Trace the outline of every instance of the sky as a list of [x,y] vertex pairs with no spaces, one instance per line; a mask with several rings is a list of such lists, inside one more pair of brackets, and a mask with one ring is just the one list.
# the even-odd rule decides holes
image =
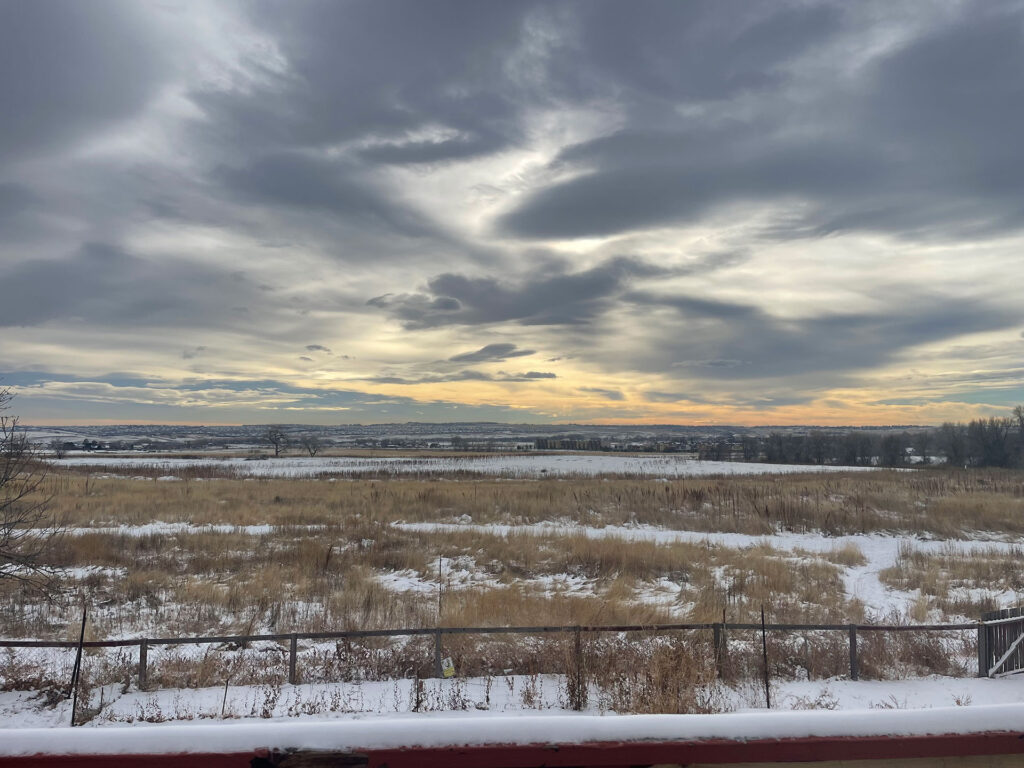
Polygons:
[[0,0],[0,383],[17,393],[10,409],[26,423],[347,423],[475,421],[697,424],[922,424],[1002,414],[1024,399],[1024,7],[1021,2],[816,2],[812,0],[347,1]]

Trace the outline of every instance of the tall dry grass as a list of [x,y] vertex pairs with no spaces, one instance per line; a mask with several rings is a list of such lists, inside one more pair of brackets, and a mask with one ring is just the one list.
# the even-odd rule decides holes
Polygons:
[[[78,532],[64,537],[49,555],[51,564],[68,570],[64,583],[72,603],[87,601],[93,606],[95,635],[239,631],[251,626],[267,631],[315,630],[340,626],[424,625],[436,621],[437,558],[460,559],[482,575],[478,598],[467,589],[447,589],[445,621],[473,624],[516,623],[515,615],[568,616],[614,615],[644,622],[655,616],[668,620],[748,620],[766,603],[781,622],[859,620],[865,607],[843,601],[839,568],[862,563],[862,554],[849,547],[823,555],[780,553],[764,546],[740,552],[728,548],[552,535],[495,535],[470,528],[446,533],[413,533],[391,527],[393,521],[532,523],[563,520],[593,526],[647,524],[679,529],[767,534],[789,530],[815,530],[827,535],[879,531],[965,536],[978,532],[1019,535],[1024,527],[1024,474],[1011,472],[907,472],[684,478],[663,482],[632,478],[550,479],[539,480],[408,478],[373,480],[205,479],[188,475],[176,482],[97,476],[78,471],[52,474],[49,483],[55,509]],[[0,618],[7,636],[66,637],[72,611],[40,604],[13,584],[0,585]],[[893,584],[922,591],[939,611],[963,613],[984,606],[983,600],[967,605],[955,579],[902,573],[914,563],[909,560],[886,577]],[[128,532],[88,532],[89,528],[145,525],[154,522],[228,526],[228,530],[168,531],[133,536]],[[407,594],[383,587],[378,577],[388,573],[407,574],[421,589]],[[1008,590],[1017,588],[1005,565],[978,578]],[[229,526],[271,525],[264,535]]]
[[1024,534],[1024,473],[1008,470],[829,473],[825,474],[678,478],[666,481],[633,478],[515,479],[430,476],[424,478],[352,479],[231,479],[194,477],[207,469],[181,470],[182,480],[172,482],[120,479],[81,470],[51,475],[49,491],[70,525],[141,524],[152,521],[233,524],[332,524],[353,518],[445,522],[468,516],[475,522],[532,523],[556,519],[597,526],[641,523],[685,530],[738,532],[757,535],[788,531],[819,531],[828,535],[897,531],[949,537],[979,531]]
[[997,608],[998,598],[1013,594],[1015,603],[1024,602],[1024,548],[1005,548],[985,547],[969,550],[949,544],[941,552],[924,552],[911,545],[903,545],[894,565],[880,572],[880,579],[888,586],[906,591],[917,590],[919,595],[916,605],[919,620],[925,621],[932,614],[978,616],[982,613]]
[[[570,522],[596,526],[644,524],[676,529],[765,535],[781,531],[818,531],[826,535],[894,531],[942,536],[1020,535],[1024,530],[1022,473],[950,471],[675,479],[667,482],[628,478],[515,480],[415,478],[344,480],[239,479],[188,475],[174,483],[63,472],[48,478],[55,508],[74,529],[48,554],[49,563],[64,570],[65,603],[43,603],[16,584],[0,584],[0,626],[5,637],[72,639],[82,601],[90,606],[89,638],[409,627],[544,624],[641,624],[756,620],[765,605],[773,622],[807,623],[863,621],[865,605],[845,599],[841,568],[863,564],[863,553],[849,545],[822,554],[779,551],[766,544],[741,550],[709,544],[661,543],[546,533],[500,535],[470,528],[420,533],[393,527],[395,521],[502,523]],[[445,640],[462,673],[585,674],[610,696],[605,706],[636,711],[698,711],[706,704],[672,685],[704,685],[709,638],[692,636],[689,657],[675,641],[644,639],[626,671],[614,664],[614,653],[631,654],[638,637],[588,640],[585,663],[568,663],[565,637],[545,639],[493,636],[484,639],[453,636]],[[1023,592],[1015,553],[923,555],[908,549],[882,579],[896,588],[921,591],[912,617],[922,619],[973,613],[988,606],[976,587]],[[432,670],[432,649],[426,639],[407,642],[311,645],[302,649],[302,673],[314,679],[342,679],[354,675],[427,675]],[[284,673],[279,645],[257,649],[212,649],[199,657],[177,648],[154,653],[151,678],[159,685],[223,684],[230,675],[275,685]],[[968,650],[935,639],[900,636],[862,639],[864,674],[880,675],[952,670]],[[797,677],[842,675],[849,660],[841,633],[770,639],[775,675]],[[739,678],[756,674],[756,637],[735,636],[722,671]],[[132,664],[97,653],[89,655],[94,680],[119,679]],[[0,659],[0,679],[34,678],[21,659]],[[158,522],[227,528],[159,529],[140,536],[130,528]],[[673,666],[687,674],[662,675]],[[269,525],[265,532],[240,527]]]

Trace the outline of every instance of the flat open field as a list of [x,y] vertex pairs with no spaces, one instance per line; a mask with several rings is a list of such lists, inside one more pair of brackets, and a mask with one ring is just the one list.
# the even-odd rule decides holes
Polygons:
[[158,469],[170,476],[183,471],[195,475],[250,477],[343,477],[411,475],[436,477],[479,476],[540,478],[548,475],[566,477],[593,477],[605,475],[637,476],[657,478],[717,475],[779,474],[871,470],[866,468],[705,461],[674,455],[661,456],[610,454],[541,454],[528,453],[507,455],[414,455],[315,457],[279,457],[272,460],[254,460],[241,457],[227,458],[122,457],[101,455],[72,457],[58,461],[56,465],[69,468],[105,468],[115,473],[127,474]]
[[[659,456],[641,460],[654,470],[637,476],[565,473],[554,457],[509,457],[549,461],[550,472],[491,477],[462,471],[356,477],[340,475],[275,477],[266,467],[292,474],[293,459],[243,463],[261,468],[259,477],[200,462],[139,461],[130,468],[66,462],[47,479],[52,507],[65,521],[66,532],[49,556],[68,598],[63,604],[43,602],[15,584],[2,585],[0,620],[4,638],[76,639],[82,602],[89,607],[88,639],[247,634],[448,626],[637,624],[758,621],[762,604],[771,623],[974,622],[983,610],[1016,604],[1024,598],[1024,474],[1011,472],[893,471],[672,476]],[[612,636],[572,649],[564,635],[544,638],[452,636],[446,644],[463,685],[512,686],[500,699],[541,706],[566,704],[566,658],[587,658],[590,707],[619,711],[705,711],[739,706],[736,690],[756,679],[760,664],[754,635],[733,637],[729,692],[718,689],[709,632],[664,637]],[[389,709],[414,708],[409,681],[432,673],[431,638],[302,643],[299,654],[300,678],[322,688],[308,712],[359,710],[330,687],[333,682],[375,682]],[[296,714],[302,706],[280,703],[284,646],[270,642],[235,646],[165,646],[150,650],[150,686],[174,690],[220,688],[244,688],[249,716]],[[972,674],[974,633],[864,637],[860,648],[862,676],[876,679]],[[164,701],[161,718],[185,716],[168,714],[167,694],[135,691],[133,649],[94,650],[86,656],[87,709],[97,721],[145,719],[147,695]],[[843,677],[848,666],[845,636],[770,637],[771,671],[779,686]],[[51,649],[0,653],[0,690],[57,690],[69,676],[73,653]],[[480,703],[426,687],[435,710]],[[820,687],[796,696],[805,704],[828,705]],[[27,694],[13,692],[10,706],[23,713]]]

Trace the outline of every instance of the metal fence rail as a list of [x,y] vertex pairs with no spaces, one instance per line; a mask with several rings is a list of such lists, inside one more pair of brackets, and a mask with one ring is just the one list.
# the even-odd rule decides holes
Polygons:
[[1018,607],[989,612],[982,615],[984,630],[979,632],[978,645],[979,675],[998,676],[1024,671],[1024,607]]
[[[85,641],[80,645],[85,648],[121,648],[135,646],[139,647],[138,682],[140,689],[146,686],[149,647],[158,645],[217,644],[231,643],[240,644],[260,641],[287,642],[289,646],[288,681],[292,684],[297,682],[297,664],[298,644],[299,640],[333,640],[390,637],[432,636],[434,640],[434,672],[440,678],[444,635],[486,635],[509,634],[535,635],[557,633],[656,633],[700,630],[712,632],[715,651],[724,647],[726,633],[732,631],[762,631],[761,623],[703,623],[608,625],[564,625],[409,628],[273,634],[145,638]],[[762,628],[767,632],[800,632],[821,631],[844,632],[848,634],[850,679],[858,680],[858,632],[930,632],[977,631],[979,654],[978,677],[990,675],[992,652],[982,649],[995,649],[986,640],[991,628],[983,623],[958,623],[953,624],[767,624]],[[80,643],[74,641],[0,640],[0,648],[78,648]]]

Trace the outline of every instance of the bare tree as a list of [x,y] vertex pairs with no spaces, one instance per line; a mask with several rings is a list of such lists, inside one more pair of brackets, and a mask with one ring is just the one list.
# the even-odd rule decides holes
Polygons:
[[913,435],[913,443],[915,450],[919,456],[922,464],[927,464],[931,463],[929,452],[932,442],[933,435],[931,430],[923,430]]
[[54,438],[49,442],[48,446],[54,457],[59,460],[65,457],[66,451],[64,441],[59,438]]
[[[49,545],[62,531],[62,526],[50,508],[50,498],[43,488],[47,466],[39,457],[23,431],[18,431],[18,418],[0,414],[0,580],[19,581],[30,588],[49,593],[54,589],[54,568],[45,563],[44,556]],[[3,387],[0,391],[0,412],[7,411],[14,393]]]
[[1016,405],[1013,410],[1013,416],[1016,421],[1017,427],[1018,457],[1018,462],[1024,467],[1024,405]]
[[300,441],[301,446],[307,451],[310,457],[315,457],[322,447],[322,444],[319,437],[312,434],[305,434],[301,436]]
[[281,452],[286,449],[289,443],[289,438],[283,427],[279,425],[270,425],[264,434],[264,440],[273,447],[275,457],[280,456]]

